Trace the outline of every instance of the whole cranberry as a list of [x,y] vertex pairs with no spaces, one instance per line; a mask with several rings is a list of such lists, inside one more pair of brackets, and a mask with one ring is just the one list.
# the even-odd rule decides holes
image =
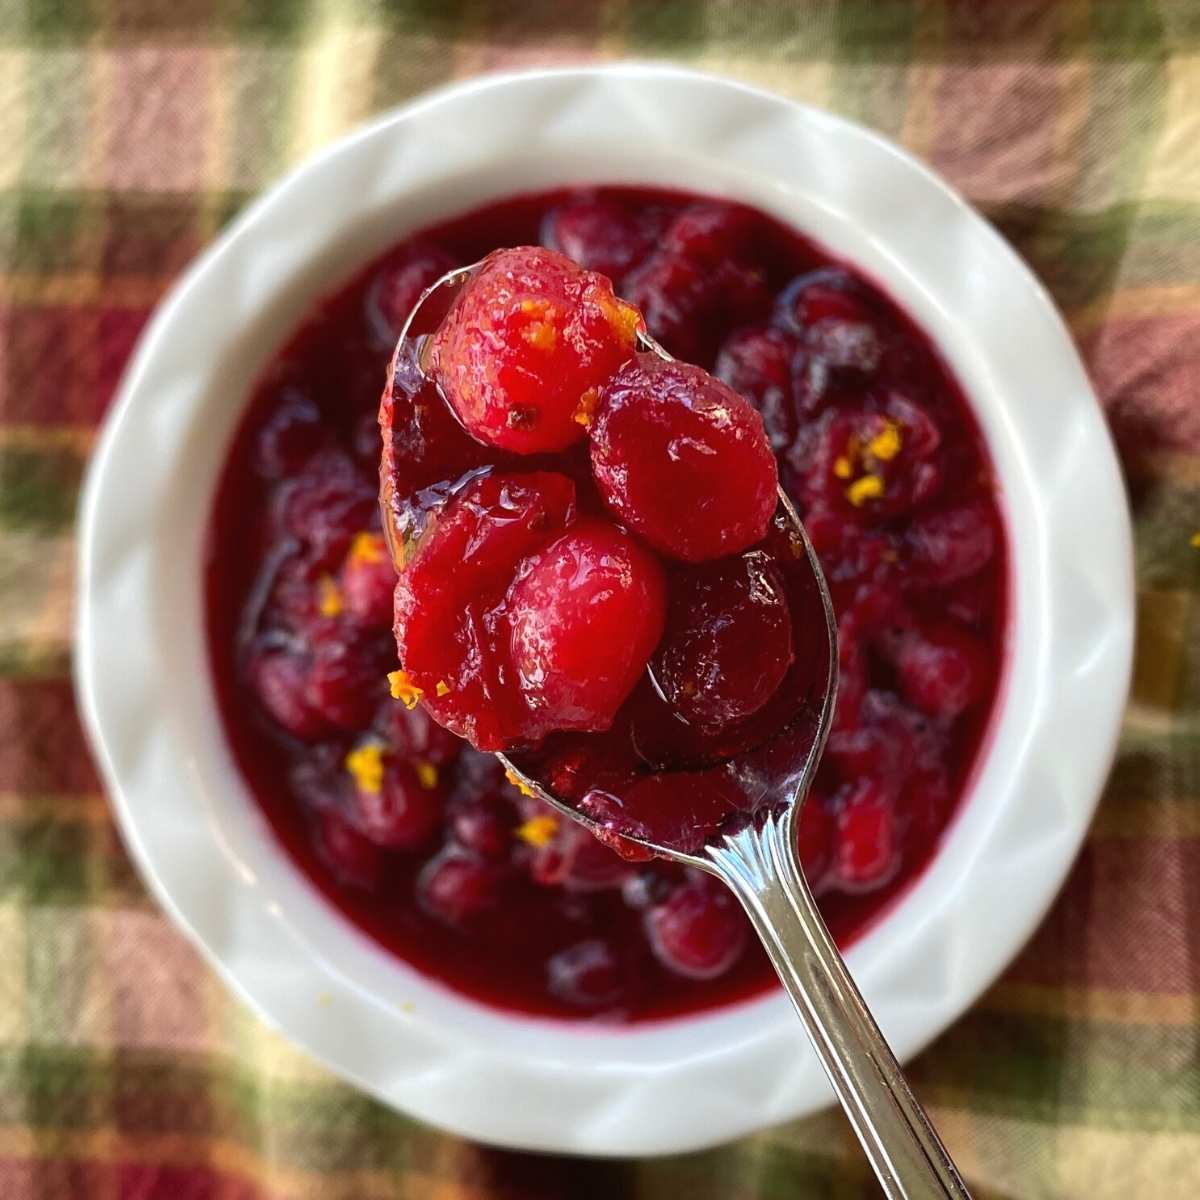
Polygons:
[[377,520],[378,507],[377,490],[347,455],[339,450],[321,450],[309,461],[302,472],[281,489],[282,522],[287,532],[307,548],[312,563],[327,569],[343,557],[356,532],[369,527],[371,522]]
[[746,921],[736,901],[731,894],[717,883],[698,877],[677,889],[666,901],[651,908],[645,914],[645,929],[651,948],[661,963],[675,973],[692,979],[712,979],[726,972],[741,955],[747,940]]
[[546,216],[542,230],[542,240],[549,248],[559,252],[588,270],[598,272],[616,282],[643,257],[649,247],[649,242],[638,221],[624,205],[608,199],[581,199],[554,208]]
[[417,900],[427,913],[451,925],[465,924],[496,904],[500,897],[502,875],[495,866],[471,855],[449,849],[432,858],[422,870],[416,882]]
[[890,881],[900,866],[900,847],[896,832],[893,806],[879,786],[872,780],[864,779],[857,784],[844,799],[837,815],[837,829],[834,867],[838,885],[842,890],[853,893],[875,890]]
[[673,576],[667,629],[652,662],[652,671],[665,698],[687,722],[708,733],[720,732],[760,710],[778,689],[793,660],[792,624],[782,575],[766,553],[755,551],[701,566]]
[[294,474],[326,443],[327,437],[318,407],[307,395],[295,388],[287,388],[258,436],[257,447],[257,466],[261,474],[272,479],[281,479]]
[[423,291],[458,264],[440,247],[427,243],[410,243],[399,250],[376,272],[367,290],[365,300],[365,315],[371,339],[381,351],[393,349],[408,317]]
[[659,551],[691,563],[717,558],[746,549],[763,537],[776,506],[778,471],[759,415],[731,388],[694,365],[663,360],[652,354],[638,354],[605,385],[592,431],[591,456],[594,477],[604,502],[615,515]]
[[797,823],[797,848],[806,882],[813,892],[819,892],[831,863],[834,823],[828,807],[828,800],[815,790],[804,801]]
[[485,859],[503,860],[508,856],[513,842],[513,817],[511,807],[492,795],[483,795],[472,800],[458,802],[453,809],[450,827],[454,840],[465,849]]
[[614,1004],[622,997],[628,987],[627,970],[621,955],[607,938],[589,938],[556,953],[547,961],[546,972],[547,985],[551,994],[571,1004],[584,1008],[596,1008]]
[[312,741],[328,733],[329,726],[323,714],[306,700],[306,690],[311,668],[311,662],[306,658],[282,649],[260,651],[251,659],[248,669],[250,684],[267,714],[290,735],[302,741]]
[[385,859],[379,847],[336,811],[324,810],[318,817],[316,838],[318,849],[341,883],[369,891],[375,890],[380,883]]
[[352,540],[340,573],[340,592],[345,609],[349,617],[364,628],[383,631],[391,628],[393,616],[393,596],[396,580],[396,572],[381,534],[361,530]]
[[[409,709],[402,703],[388,696],[381,704],[376,715],[375,728],[384,736],[396,757],[410,761],[419,761],[438,767],[453,763],[463,751],[464,741],[438,724],[422,704]],[[484,761],[494,762],[490,755]]]
[[919,710],[933,717],[955,718],[979,702],[986,694],[991,674],[991,657],[986,646],[978,637],[948,622],[930,623],[902,637],[895,647],[892,660],[902,695]]
[[991,561],[995,553],[997,538],[990,506],[980,500],[914,518],[905,535],[907,562],[925,582],[933,586],[944,587],[978,573]]
[[743,328],[730,336],[722,346],[714,368],[714,374],[748,400],[761,415],[773,449],[778,452],[790,446],[796,436],[796,416],[792,400],[791,371],[798,345],[794,337],[782,330],[766,327]]
[[361,781],[353,793],[352,814],[355,824],[376,845],[395,850],[415,850],[429,842],[440,825],[443,811],[443,792],[435,785],[426,787],[409,764],[388,757],[384,760],[382,779],[365,784]]
[[507,597],[512,664],[523,698],[545,729],[607,730],[616,712],[638,680],[662,632],[665,607],[665,584],[659,563],[623,531],[608,522],[592,519],[581,521],[524,564]]
[[329,724],[344,731],[352,733],[365,729],[370,723],[376,707],[385,693],[387,662],[379,647],[338,638],[331,638],[317,646],[302,694],[305,702]]

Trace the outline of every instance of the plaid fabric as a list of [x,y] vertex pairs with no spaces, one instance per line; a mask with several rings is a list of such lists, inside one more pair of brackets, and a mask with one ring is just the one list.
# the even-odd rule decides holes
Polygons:
[[532,0],[514,5],[493,0],[270,0],[3,0],[0,4],[0,1197],[485,1199],[534,1197],[843,1198],[877,1195],[840,1118],[832,1115],[779,1128],[711,1153],[640,1163],[588,1163],[488,1151],[406,1121],[330,1078],[244,1013],[148,901],[121,848],[77,724],[69,682],[74,499],[95,430],[146,316],[173,278],[244,201],[287,167],[364,117],[444,80],[489,69],[623,55],[664,56],[738,76],[873,124],[933,163],[997,223],[1051,287],[1084,351],[1121,448],[1137,520],[1140,627],[1134,692],[1118,762],[1088,845],[1051,917],[999,984],[913,1066],[912,1076],[980,1199],[1190,1200],[1200,1193],[1200,555],[1190,542],[1200,519],[1200,11],[1197,0],[961,0],[951,4],[856,0],[800,8],[783,0]]

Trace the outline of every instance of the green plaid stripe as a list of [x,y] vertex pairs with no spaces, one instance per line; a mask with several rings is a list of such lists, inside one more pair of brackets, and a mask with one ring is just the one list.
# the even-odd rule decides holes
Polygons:
[[1196,0],[922,0],[854,0],[796,5],[777,0],[581,1],[319,0],[11,0],[0,4],[0,1197],[432,1198],[454,1200],[683,1196],[698,1200],[876,1196],[842,1120],[828,1113],[712,1152],[641,1163],[585,1163],[488,1151],[408,1122],[333,1080],[239,1009],[156,912],[123,853],[85,750],[69,687],[74,499],[96,427],[148,312],[183,266],[254,193],[302,156],[372,113],[446,80],[486,69],[628,55],[659,55],[731,74],[869,122],[929,159],[989,215],[1049,284],[1086,355],[1124,457],[1135,512],[1140,610],[1135,689],[1120,753],[1091,838],[1058,905],[1001,982],[914,1065],[914,1077],[982,1200],[1188,1198],[1200,1193],[1200,605],[1200,553],[1188,543],[1200,524],[1200,15]]

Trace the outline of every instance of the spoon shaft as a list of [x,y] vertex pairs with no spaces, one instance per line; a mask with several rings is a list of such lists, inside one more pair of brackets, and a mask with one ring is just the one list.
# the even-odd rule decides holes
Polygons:
[[896,1059],[869,1012],[826,927],[794,856],[792,817],[801,807],[795,803],[786,815],[726,839],[724,846],[708,850],[715,869],[742,902],[804,1025],[825,1072],[889,1200],[970,1200],[969,1193],[946,1149],[908,1085]]

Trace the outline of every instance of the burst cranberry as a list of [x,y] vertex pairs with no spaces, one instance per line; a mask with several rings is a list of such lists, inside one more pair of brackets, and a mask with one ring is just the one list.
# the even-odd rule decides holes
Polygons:
[[595,479],[605,503],[623,521],[658,550],[694,563],[735,553],[763,538],[776,505],[777,468],[758,413],[732,389],[697,367],[642,354],[621,369],[605,387],[592,431],[591,456]]
[[626,969],[622,958],[609,940],[600,938],[591,938],[575,944],[553,955],[547,963],[547,985],[551,993],[573,1005],[586,1008],[595,1008],[612,1004],[619,1000],[627,987]]
[[564,205],[551,211],[543,225],[543,239],[550,248],[559,252],[588,270],[597,272],[617,281],[648,251],[648,241],[639,224],[626,207],[611,201],[586,199]]
[[667,631],[654,660],[653,671],[663,694],[685,720],[708,733],[717,733],[757,712],[777,690],[793,660],[791,621],[782,577],[766,553],[751,552],[734,559],[693,569],[673,579]]
[[548,729],[603,730],[610,726],[616,711],[636,683],[662,633],[665,607],[665,584],[659,563],[621,530],[605,521],[591,520],[581,522],[527,562],[507,597],[513,668],[526,702]]
[[348,614],[361,625],[370,629],[386,630],[390,627],[393,615],[393,596],[396,579],[396,573],[381,534],[361,532],[353,539],[341,571],[340,590],[342,601]]
[[903,636],[896,646],[892,660],[901,692],[910,703],[930,716],[954,718],[979,702],[986,693],[990,679],[990,657],[984,644],[975,636],[946,622],[927,627]]
[[614,296],[610,281],[542,248],[523,247],[491,254],[460,294],[433,341],[431,370],[466,429],[482,442],[519,453],[559,450],[584,437],[590,399],[621,362],[632,353],[639,316],[635,310]]
[[327,435],[317,406],[308,396],[292,388],[284,391],[279,405],[259,434],[257,449],[257,461],[260,472],[269,478],[278,479],[294,474],[326,443]]
[[574,518],[574,485],[564,476],[547,473],[508,475],[495,473],[473,481],[437,514],[410,553],[395,593],[396,641],[403,667],[437,720],[482,750],[499,749],[534,735],[529,711],[514,688],[503,681],[508,646],[496,642],[487,615],[503,596],[521,559],[539,549]]
[[894,875],[899,865],[899,851],[892,805],[871,780],[863,780],[849,795],[838,813],[835,867],[838,884],[843,890],[853,892],[870,890],[880,886]]
[[305,690],[311,666],[307,660],[285,650],[269,650],[261,653],[252,660],[249,669],[250,683],[264,709],[286,732],[303,741],[310,741],[329,731],[326,720],[306,699]]
[[777,452],[787,448],[796,435],[796,418],[792,403],[791,384],[792,361],[798,348],[795,339],[783,331],[767,328],[748,328],[735,333],[722,345],[713,373],[749,401],[761,415],[773,449]]
[[320,813],[317,837],[319,849],[337,877],[344,884],[367,890],[373,890],[379,885],[385,861],[380,848],[339,814],[331,810]]
[[414,244],[405,247],[377,271],[368,288],[365,301],[365,313],[369,330],[376,345],[390,351],[394,346],[412,310],[424,291],[457,265],[443,249],[429,244]]
[[444,851],[428,862],[419,875],[416,886],[418,901],[426,912],[452,925],[463,924],[495,905],[500,898],[501,875],[496,866],[469,855],[453,851]]
[[696,879],[676,890],[665,902],[650,909],[645,915],[645,925],[651,948],[662,963],[676,973],[694,979],[713,978],[727,971],[744,949],[747,936],[746,921],[733,896],[721,886],[704,879]]
[[425,787],[412,767],[389,757],[382,764],[382,779],[363,779],[354,790],[353,819],[361,832],[380,847],[399,850],[415,850],[428,842],[441,823],[443,794],[437,786]]

